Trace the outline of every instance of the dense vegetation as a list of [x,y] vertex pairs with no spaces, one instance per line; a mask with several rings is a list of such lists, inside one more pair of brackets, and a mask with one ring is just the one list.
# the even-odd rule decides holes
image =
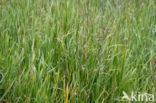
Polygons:
[[[101,102],[110,103],[121,103],[121,99],[123,91],[130,94],[132,91],[139,92],[145,92],[156,95],[156,0],[75,0],[0,0],[0,103],[103,103]],[[131,102],[125,101],[127,103]]]

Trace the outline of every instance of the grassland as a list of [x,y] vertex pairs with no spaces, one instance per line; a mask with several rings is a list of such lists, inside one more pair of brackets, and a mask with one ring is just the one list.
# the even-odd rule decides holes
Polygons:
[[[0,103],[103,103],[122,103],[120,98],[123,96],[123,91],[129,94],[133,91],[143,93],[145,92],[156,95],[156,0],[72,0],[0,0]],[[124,103],[132,103],[134,102],[125,101]]]

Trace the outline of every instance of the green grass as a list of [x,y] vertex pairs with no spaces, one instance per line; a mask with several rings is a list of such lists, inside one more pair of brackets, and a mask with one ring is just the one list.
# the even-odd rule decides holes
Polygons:
[[104,0],[107,2],[103,2],[100,0],[0,0],[0,103],[79,103],[102,103],[103,100],[106,103],[138,103],[136,102],[121,102],[119,98],[123,96],[122,92],[124,91],[129,94],[133,91],[142,93],[146,92],[147,93],[154,94],[156,100],[156,79],[153,78],[156,74],[156,0]]

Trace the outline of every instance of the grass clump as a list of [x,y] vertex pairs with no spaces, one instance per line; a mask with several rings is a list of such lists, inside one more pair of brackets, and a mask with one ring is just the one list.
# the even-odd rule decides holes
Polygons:
[[156,70],[155,64],[156,60],[156,4],[155,0],[102,0],[104,1],[96,0],[58,0],[1,0],[0,3],[0,75],[1,73],[0,82],[0,102],[13,103],[100,103],[104,102],[109,103],[120,103],[120,97],[122,97],[124,91],[129,94],[133,91],[144,93],[144,92],[156,95],[156,82],[154,78]]

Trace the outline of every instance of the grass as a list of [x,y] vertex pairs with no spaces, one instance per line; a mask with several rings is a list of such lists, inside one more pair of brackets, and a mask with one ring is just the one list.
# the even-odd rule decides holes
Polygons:
[[127,101],[123,102],[120,101],[124,91],[129,94],[133,91],[143,93],[145,92],[156,95],[156,79],[154,78],[156,74],[156,4],[156,0],[106,0],[102,2],[101,0],[22,0],[1,0],[0,3],[0,103],[103,103],[101,102],[110,103],[136,103]]

